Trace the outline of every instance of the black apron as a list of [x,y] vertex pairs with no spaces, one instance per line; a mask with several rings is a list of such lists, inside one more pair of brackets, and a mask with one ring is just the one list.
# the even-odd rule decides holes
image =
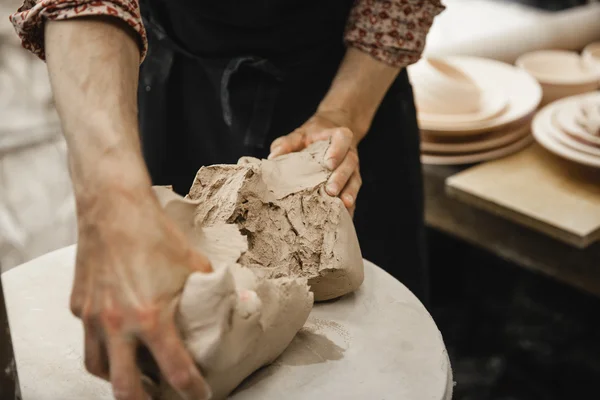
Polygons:
[[[172,185],[179,194],[186,194],[200,166],[218,163],[236,163],[241,156],[267,157],[271,141],[293,131],[312,115],[328,89],[344,54],[343,31],[353,2],[349,0],[317,0],[259,1],[141,0],[141,6],[149,42],[149,52],[140,69],[139,100],[139,116],[144,156],[154,184]],[[423,216],[423,194],[418,131],[412,89],[404,69],[388,91],[359,150],[363,185],[358,197],[354,221],[364,257],[378,265],[402,282],[426,304],[428,295],[428,283]]]

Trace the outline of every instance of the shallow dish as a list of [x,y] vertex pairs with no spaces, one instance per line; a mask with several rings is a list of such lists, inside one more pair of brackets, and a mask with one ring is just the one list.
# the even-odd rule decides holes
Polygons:
[[600,148],[587,144],[580,140],[578,140],[561,130],[556,121],[556,115],[559,108],[555,107],[548,115],[547,119],[542,121],[542,128],[546,130],[547,134],[553,136],[556,140],[564,145],[569,147],[574,150],[598,157],[600,160]]
[[576,120],[584,117],[579,106],[580,106],[578,102],[571,101],[557,108],[554,116],[554,121],[556,126],[565,133],[579,140],[594,146],[600,147],[600,136],[596,136],[590,133],[582,126]]
[[542,88],[543,94],[541,105],[545,105],[559,99],[593,91],[598,88],[599,75],[597,71],[587,65],[582,56],[573,51],[559,50],[541,50],[528,53],[521,56],[516,60],[515,65],[531,74],[540,84]]
[[415,102],[419,111],[419,118],[423,121],[430,121],[434,123],[461,123],[476,122],[492,118],[506,110],[508,103],[506,95],[502,89],[490,81],[477,82],[459,67],[442,59],[423,59],[411,68],[411,80],[413,84],[415,95]]
[[532,143],[533,139],[531,135],[528,135],[507,146],[484,152],[458,155],[446,155],[424,154],[421,155],[421,160],[423,164],[434,165],[454,165],[469,164],[496,159],[518,152]]
[[510,129],[492,132],[478,136],[456,137],[440,137],[427,132],[421,132],[421,150],[426,153],[468,153],[485,151],[501,147],[514,142],[529,134],[530,130],[530,121]]
[[584,165],[600,168],[600,158],[592,155],[575,150],[563,144],[554,137],[547,129],[547,125],[552,115],[553,111],[563,100],[558,102],[547,105],[534,117],[532,124],[532,133],[536,141],[547,150],[565,159]]
[[424,58],[411,67],[411,81],[419,83],[414,85],[415,99],[421,110],[425,113],[436,115],[451,116],[458,114],[476,114],[481,111],[482,91],[479,85],[467,74],[459,68],[443,59],[433,58]]
[[541,101],[542,91],[538,82],[525,71],[503,62],[479,57],[463,56],[454,56],[444,58],[468,74],[477,82],[495,82],[498,87],[502,87],[507,97],[508,103],[507,110],[496,117],[483,121],[461,124],[435,123],[428,121],[422,121],[419,117],[419,125],[421,129],[435,132],[440,135],[456,135],[460,136],[475,135],[499,129],[527,117],[536,110]]
[[589,44],[583,49],[582,54],[582,58],[585,65],[590,69],[594,70],[600,74],[600,42],[594,42]]

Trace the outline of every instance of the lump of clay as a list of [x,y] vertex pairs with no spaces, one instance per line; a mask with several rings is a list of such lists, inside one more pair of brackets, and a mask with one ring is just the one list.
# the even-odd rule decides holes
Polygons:
[[247,157],[240,159],[237,165],[216,165],[200,168],[187,198],[198,202],[194,221],[196,225],[207,227],[224,223],[235,224],[248,241],[248,248],[237,261],[241,265],[249,268],[262,277],[276,278],[283,277],[306,277],[317,301],[332,299],[354,291],[362,284],[364,274],[362,256],[352,219],[339,198],[329,196],[323,188],[331,172],[324,165],[324,155],[330,143],[323,141],[313,144],[303,151],[284,155],[271,160],[261,160]]
[[[188,278],[181,296],[177,318],[177,324],[187,347],[213,392],[213,400],[225,399],[246,377],[259,368],[272,362],[285,350],[307,319],[313,304],[313,297],[305,278],[287,277],[272,278],[259,277],[251,270],[235,263],[248,249],[247,240],[233,224],[217,223],[205,227],[194,223],[194,214],[199,203],[184,199],[166,188],[155,188],[155,192],[166,212],[177,224],[195,247],[209,258],[214,269],[212,273],[194,273]],[[165,382],[161,382],[158,397],[163,400],[180,400],[179,395]]]

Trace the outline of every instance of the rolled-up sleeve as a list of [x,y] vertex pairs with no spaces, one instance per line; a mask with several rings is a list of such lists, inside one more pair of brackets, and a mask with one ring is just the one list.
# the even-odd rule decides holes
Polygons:
[[23,4],[16,13],[12,14],[9,18],[21,40],[23,47],[45,61],[44,42],[44,25],[46,21],[71,19],[71,18],[95,16],[110,16],[120,19],[132,28],[139,37],[139,41],[142,60],[145,56],[147,48],[146,32],[143,25],[137,0],[24,0]]
[[425,46],[426,37],[433,22],[434,17],[441,13],[445,8],[440,1],[430,0],[357,0],[350,14],[344,38],[347,45],[357,48],[370,54],[377,59],[393,66],[404,67],[418,61]]

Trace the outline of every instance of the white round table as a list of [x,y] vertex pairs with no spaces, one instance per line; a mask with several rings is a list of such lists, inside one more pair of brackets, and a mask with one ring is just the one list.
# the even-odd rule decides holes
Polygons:
[[[278,360],[270,366],[259,371],[244,382],[230,398],[234,400],[305,399],[329,398],[334,399],[451,400],[453,384],[451,368],[441,334],[426,309],[406,287],[372,263],[365,261],[365,282],[358,291],[331,302],[316,304],[305,326]],[[23,400],[113,399],[110,385],[88,374],[83,367],[83,332],[81,324],[69,311],[69,296],[72,284],[75,254],[75,245],[42,256],[4,273],[2,277]]]

